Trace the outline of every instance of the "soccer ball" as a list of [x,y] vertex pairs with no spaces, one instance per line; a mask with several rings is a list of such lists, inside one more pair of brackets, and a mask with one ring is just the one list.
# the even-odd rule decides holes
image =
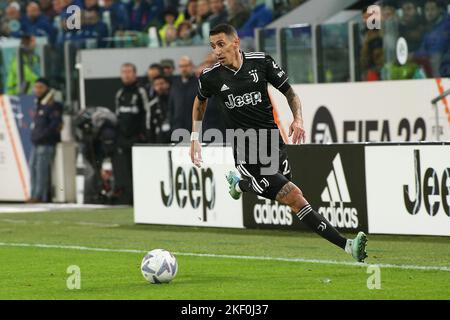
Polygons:
[[175,257],[169,251],[162,249],[154,249],[146,254],[142,261],[141,266],[141,272],[145,279],[151,283],[157,284],[162,283],[167,283],[171,281],[176,275],[178,268],[177,262]]

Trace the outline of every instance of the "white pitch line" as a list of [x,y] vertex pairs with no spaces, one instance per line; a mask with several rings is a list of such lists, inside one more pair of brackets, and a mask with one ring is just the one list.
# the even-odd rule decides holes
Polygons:
[[[371,264],[352,262],[345,262],[329,260],[294,258],[269,257],[265,256],[253,256],[231,255],[210,254],[198,253],[173,252],[174,255],[185,256],[234,259],[251,260],[276,261],[291,262],[324,264],[350,266],[357,267],[379,266],[381,268],[405,269],[408,270],[429,270],[450,272],[450,267],[442,266],[430,266],[408,265],[382,264]],[[80,246],[70,245],[33,244],[19,243],[8,243],[0,242],[0,246],[9,247],[27,247],[42,248],[63,249],[67,249],[87,251],[107,252],[126,253],[146,253],[149,251],[133,249],[120,249],[100,248]]]

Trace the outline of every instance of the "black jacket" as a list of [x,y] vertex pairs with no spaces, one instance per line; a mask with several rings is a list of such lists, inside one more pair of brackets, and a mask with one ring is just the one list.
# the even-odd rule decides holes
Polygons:
[[169,106],[169,95],[160,95],[162,96],[155,95],[149,103],[149,115],[147,118],[148,142],[153,143],[170,143],[171,133],[171,116]]
[[117,116],[118,124],[118,145],[127,146],[131,147],[133,143],[144,141],[145,133],[145,128],[146,110],[148,106],[148,97],[145,89],[136,82],[132,85],[124,86],[116,92],[115,103],[115,112]]
[[31,133],[31,140],[34,145],[55,145],[61,140],[60,133],[62,126],[62,112],[63,108],[61,104],[56,102],[51,102],[47,104],[41,104],[41,100],[37,98],[36,105],[37,105],[33,120],[33,125]]
[[171,124],[172,130],[182,128],[191,131],[192,125],[192,108],[194,100],[197,94],[198,85],[198,81],[196,77],[192,76],[188,78],[187,82],[183,82],[180,76],[174,77],[174,79],[171,88],[169,102],[169,106],[171,113]]

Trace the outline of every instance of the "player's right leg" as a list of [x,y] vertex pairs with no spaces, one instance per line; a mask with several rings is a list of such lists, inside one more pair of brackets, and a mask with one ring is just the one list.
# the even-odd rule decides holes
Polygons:
[[281,203],[289,206],[293,211],[297,213],[298,218],[318,234],[329,241],[340,247],[353,256],[358,261],[362,263],[367,256],[366,249],[367,237],[363,232],[359,232],[357,236],[353,240],[347,239],[343,236],[321,215],[312,209],[312,208],[304,197],[302,192],[296,185],[291,182],[287,182],[280,190],[277,194],[276,200]]

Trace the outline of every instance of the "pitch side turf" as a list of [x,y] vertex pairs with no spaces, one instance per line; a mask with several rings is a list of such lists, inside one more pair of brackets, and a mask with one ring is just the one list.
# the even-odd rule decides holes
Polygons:
[[[38,213],[0,213],[0,299],[450,299],[450,239],[442,237],[369,236],[367,264],[380,266],[381,289],[368,289],[367,282],[375,284],[369,277],[374,276],[373,272],[368,273],[368,265],[357,264],[339,249],[312,233],[161,226],[133,225],[132,209],[114,209],[108,210],[73,211]],[[139,270],[140,262],[145,252],[155,248],[164,248],[176,254],[179,266],[178,275],[172,283],[163,285],[151,285],[145,282]],[[76,265],[81,269],[81,290],[71,290],[67,289],[68,267]]]

